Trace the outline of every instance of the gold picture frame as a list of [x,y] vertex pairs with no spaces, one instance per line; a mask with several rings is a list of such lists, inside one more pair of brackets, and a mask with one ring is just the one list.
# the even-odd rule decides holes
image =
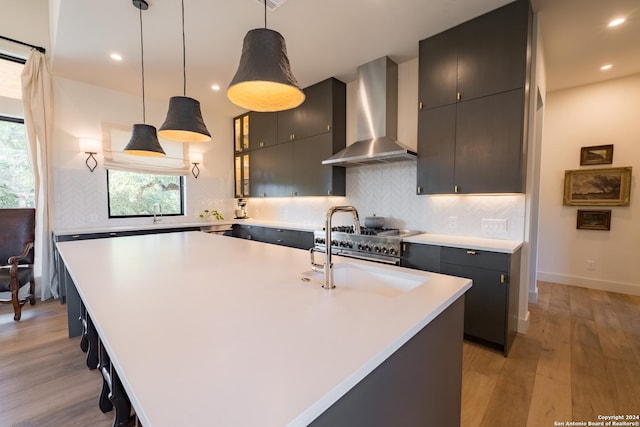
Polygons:
[[613,144],[609,145],[601,145],[597,146],[581,147],[580,162],[580,166],[587,165],[612,164],[613,156]]
[[632,167],[621,167],[617,168],[570,170],[565,171],[564,184],[564,197],[563,204],[569,206],[628,206],[630,203],[630,192],[632,171]]
[[609,231],[611,224],[611,210],[579,210],[577,212],[577,229],[594,230],[600,230]]

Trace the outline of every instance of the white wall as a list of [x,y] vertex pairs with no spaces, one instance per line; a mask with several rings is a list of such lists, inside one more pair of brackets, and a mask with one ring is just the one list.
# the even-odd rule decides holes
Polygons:
[[[640,74],[623,78],[549,93],[546,98],[545,121],[541,162],[538,279],[573,285],[630,293],[640,295],[640,271],[637,267],[640,236],[640,196],[637,178],[633,177],[631,187],[631,204],[627,207],[611,207],[611,231],[576,230],[576,217],[578,206],[562,206],[564,170],[593,168],[579,165],[580,147],[607,144],[614,144],[613,167],[632,166],[636,175],[640,172],[640,145],[637,140],[640,133],[640,121],[637,116],[640,109]],[[595,270],[587,270],[586,260],[594,260]]]
[[[92,174],[85,166],[86,155],[78,150],[78,137],[102,138],[105,125],[114,125],[130,129],[133,124],[142,122],[142,98],[56,77],[54,81],[54,228],[59,229],[71,229],[123,225],[147,224],[150,218],[108,219],[107,202],[106,172],[102,166],[102,155],[98,155],[98,167]],[[203,117],[213,137],[212,142],[191,144],[191,150],[204,152],[199,179],[187,175],[185,217],[164,217],[163,222],[182,222],[196,220],[196,212],[206,209],[217,209],[230,219],[233,215],[234,203],[232,197],[232,131],[231,118],[208,116],[203,110]],[[158,127],[164,119],[168,102],[146,101],[147,123]]]

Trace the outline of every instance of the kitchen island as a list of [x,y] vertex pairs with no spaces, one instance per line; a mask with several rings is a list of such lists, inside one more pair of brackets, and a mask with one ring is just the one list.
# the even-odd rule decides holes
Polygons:
[[[398,425],[459,425],[460,406],[463,301],[471,280],[334,257],[334,264],[342,263],[357,274],[339,276],[334,290],[324,290],[310,269],[308,252],[199,232],[183,232],[57,243],[61,256],[140,421],[146,426],[222,426],[389,425],[391,419]],[[390,276],[402,285],[385,288],[384,283]],[[343,278],[355,278],[363,283],[342,283]]]

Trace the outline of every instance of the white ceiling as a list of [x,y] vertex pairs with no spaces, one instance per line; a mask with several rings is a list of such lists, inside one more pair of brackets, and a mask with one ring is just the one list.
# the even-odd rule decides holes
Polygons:
[[[293,72],[303,88],[331,76],[347,82],[354,80],[357,66],[387,54],[398,63],[417,57],[418,41],[505,4],[510,0],[288,0],[276,10],[267,12],[267,27],[281,32],[285,38]],[[636,0],[532,0],[534,12],[539,12],[544,42],[548,89],[552,90],[640,72],[640,2]],[[49,5],[59,4],[59,9],[49,12],[58,19],[52,25],[52,71],[55,75],[134,94],[141,95],[139,10],[128,0],[81,1],[60,0]],[[245,33],[250,29],[264,26],[263,6],[256,0],[185,0],[187,95],[198,99],[209,112],[231,116],[243,112],[226,99],[226,87],[236,70]],[[182,94],[181,0],[149,0],[150,8],[143,13],[146,97],[160,100]],[[627,22],[614,30],[606,28],[606,22],[619,15],[627,17]],[[597,68],[607,61],[615,66],[605,74]],[[115,62],[108,57],[112,51],[123,55],[123,61]],[[209,89],[214,82],[222,87],[218,93]]]

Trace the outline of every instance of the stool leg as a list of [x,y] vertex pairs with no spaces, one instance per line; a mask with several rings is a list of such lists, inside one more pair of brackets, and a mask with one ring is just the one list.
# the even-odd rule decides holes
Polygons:
[[111,369],[111,365],[109,357],[100,340],[98,341],[99,349],[99,363],[98,368],[102,376],[103,381],[101,391],[99,397],[99,408],[103,413],[107,413],[113,409],[113,405],[109,398],[111,383],[111,379],[110,375]]
[[87,323],[87,328],[88,348],[86,360],[87,367],[91,370],[98,368],[98,335],[94,325],[89,315],[86,313]]
[[111,402],[112,402],[116,412],[114,420],[113,427],[124,427],[128,426],[131,420],[131,404],[127,396],[116,372],[112,365],[111,370],[111,376],[112,386],[110,398]]

